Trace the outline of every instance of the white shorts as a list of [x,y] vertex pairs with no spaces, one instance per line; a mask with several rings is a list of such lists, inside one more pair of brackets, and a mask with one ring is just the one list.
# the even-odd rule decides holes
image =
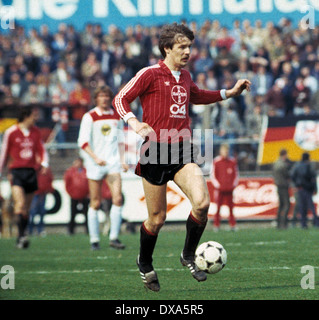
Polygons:
[[86,161],[85,163],[87,178],[91,180],[100,180],[104,179],[106,175],[110,174],[119,173],[121,172],[121,165],[119,162],[113,163],[108,164],[104,166],[100,166],[96,164],[91,161]]

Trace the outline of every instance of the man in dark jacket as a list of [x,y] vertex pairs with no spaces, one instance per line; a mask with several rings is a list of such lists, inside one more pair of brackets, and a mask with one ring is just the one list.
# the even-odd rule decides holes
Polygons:
[[279,154],[279,159],[274,163],[273,168],[273,172],[274,182],[277,187],[277,190],[279,202],[277,217],[277,226],[279,229],[283,229],[287,228],[288,219],[287,219],[290,207],[290,196],[289,194],[290,176],[289,172],[291,168],[291,163],[288,158],[287,154],[287,150],[282,149]]
[[302,156],[302,160],[294,165],[291,172],[291,177],[295,185],[298,190],[298,203],[299,211],[301,215],[301,222],[302,228],[307,228],[307,218],[308,208],[312,211],[314,218],[313,222],[314,226],[319,226],[319,221],[316,212],[313,200],[312,198],[313,194],[317,192],[316,173],[311,166],[309,153],[305,152]]

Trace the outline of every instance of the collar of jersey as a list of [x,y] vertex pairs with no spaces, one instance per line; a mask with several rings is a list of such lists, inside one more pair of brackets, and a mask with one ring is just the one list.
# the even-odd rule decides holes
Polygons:
[[95,110],[96,112],[99,116],[104,115],[113,115],[114,113],[112,109],[111,109],[108,111],[102,111],[97,107],[95,107]]
[[[176,80],[171,71],[168,67],[164,62],[164,60],[159,60],[159,64],[163,71],[171,76],[174,80],[176,83]],[[182,76],[183,73],[181,71],[179,83],[181,83],[183,79]]]

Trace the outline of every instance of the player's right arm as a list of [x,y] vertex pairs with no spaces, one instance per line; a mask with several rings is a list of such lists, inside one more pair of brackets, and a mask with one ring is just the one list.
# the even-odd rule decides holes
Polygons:
[[130,105],[133,101],[144,93],[149,87],[152,82],[152,73],[150,68],[144,68],[138,72],[122,89],[115,97],[113,101],[113,105],[120,117],[132,127],[132,129],[144,139],[152,132],[154,131],[147,123],[141,122],[137,119],[131,110]]
[[146,137],[151,135],[154,131],[152,127],[150,127],[147,123],[141,122],[135,117],[133,117],[128,120],[128,124],[132,127],[132,129],[144,139],[146,139]]
[[7,162],[9,150],[10,140],[10,134],[11,130],[6,130],[4,134],[1,148],[0,159],[0,198],[2,198],[1,195],[1,180],[3,171],[5,166]]
[[91,137],[93,128],[93,121],[91,116],[87,113],[83,116],[83,117],[81,121],[78,140],[78,146],[83,150],[93,159],[95,163],[101,166],[107,165],[106,164],[106,162],[98,157],[94,152],[91,147],[89,143],[91,141]]

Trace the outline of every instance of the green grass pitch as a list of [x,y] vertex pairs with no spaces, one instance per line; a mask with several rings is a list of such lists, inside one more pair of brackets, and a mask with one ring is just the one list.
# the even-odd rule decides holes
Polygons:
[[[103,237],[100,251],[90,251],[87,235],[81,234],[71,236],[60,234],[50,234],[45,238],[31,237],[31,247],[26,250],[15,249],[15,239],[0,239],[0,268],[5,265],[11,265],[14,269],[14,289],[0,289],[0,300],[155,300],[298,300],[317,300],[319,296],[319,253],[318,244],[319,230],[314,228],[303,230],[298,228],[282,231],[272,228],[242,228],[237,232],[221,231],[215,234],[210,227],[206,229],[201,242],[212,240],[222,243],[227,251],[228,259],[226,267],[220,272],[214,275],[209,275],[206,282],[199,283],[193,279],[189,271],[179,263],[179,257],[184,241],[185,231],[180,228],[173,230],[164,226],[160,234],[154,254],[154,266],[157,271],[162,290],[157,293],[147,291],[143,286],[135,261],[139,247],[139,234],[124,234],[120,237],[127,246],[125,250],[119,251],[109,248],[107,238]],[[301,272],[301,268],[306,265],[313,266],[315,285],[314,289],[303,289],[301,285],[302,278],[308,275]],[[2,272],[0,278],[5,277]]]

